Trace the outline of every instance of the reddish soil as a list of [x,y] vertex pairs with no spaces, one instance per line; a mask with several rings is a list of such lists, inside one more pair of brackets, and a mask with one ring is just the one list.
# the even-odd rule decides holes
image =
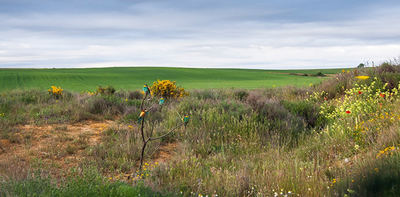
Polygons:
[[154,160],[154,162],[163,163],[165,163],[169,161],[173,155],[173,154],[176,149],[178,145],[176,142],[172,142],[174,143],[169,143],[164,145],[160,147],[159,151]]
[[17,128],[18,132],[13,135],[7,141],[6,139],[0,140],[0,174],[8,174],[8,170],[13,168],[15,164],[22,165],[44,165],[50,168],[54,168],[59,169],[56,171],[62,171],[78,165],[80,160],[82,160],[85,156],[84,149],[89,146],[92,146],[100,142],[101,133],[109,127],[114,122],[110,121],[102,122],[88,121],[80,123],[68,125],[45,125],[41,126],[31,125],[25,125]]

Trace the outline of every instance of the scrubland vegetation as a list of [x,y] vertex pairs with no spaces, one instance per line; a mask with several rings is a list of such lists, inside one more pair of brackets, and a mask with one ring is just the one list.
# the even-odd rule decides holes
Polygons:
[[[241,89],[218,89],[192,90],[186,95],[168,98],[162,106],[157,106],[147,115],[146,128],[151,129],[155,135],[163,135],[182,121],[182,116],[189,115],[191,120],[186,127],[180,127],[170,135],[149,144],[145,152],[146,162],[142,171],[138,171],[142,143],[138,121],[143,94],[137,90],[116,91],[112,87],[100,88],[96,92],[77,93],[55,87],[57,93],[50,89],[2,92],[0,99],[0,147],[0,196],[139,196],[230,196],[398,196],[400,189],[400,102],[399,97],[400,65],[385,63],[378,67],[346,70],[320,83],[305,87],[283,87],[251,90]],[[100,132],[99,141],[91,142],[83,136],[68,141],[68,147],[54,145],[53,152],[46,153],[46,158],[61,158],[65,155],[79,155],[82,159],[65,169],[38,155],[28,158],[20,158],[17,153],[14,159],[1,157],[12,151],[14,146],[29,146],[36,138],[23,129],[22,125],[57,125],[53,135],[61,135],[66,130],[63,125],[84,124],[88,121],[113,121],[111,125]],[[159,96],[154,94],[148,102],[158,103]],[[162,152],[166,147],[174,147],[168,153]],[[5,147],[6,141],[12,144]],[[160,85],[157,90],[164,88]]]

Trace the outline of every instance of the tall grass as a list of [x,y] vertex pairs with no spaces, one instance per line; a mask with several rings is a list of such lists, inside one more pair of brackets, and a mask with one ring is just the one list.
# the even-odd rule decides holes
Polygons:
[[54,197],[87,196],[105,196],[126,197],[147,196],[155,197],[170,196],[167,194],[164,195],[153,191],[149,188],[139,183],[133,187],[125,183],[117,181],[118,182],[111,182],[105,178],[94,169],[89,168],[82,171],[74,171],[69,176],[64,179],[59,181],[59,183],[54,182],[51,178],[38,171],[21,180],[9,180],[6,182],[0,182],[0,196],[50,196]]

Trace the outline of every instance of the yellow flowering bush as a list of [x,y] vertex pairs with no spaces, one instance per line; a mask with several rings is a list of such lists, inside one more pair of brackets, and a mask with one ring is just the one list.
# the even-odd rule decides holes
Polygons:
[[50,87],[52,88],[48,89],[49,94],[53,95],[54,97],[59,98],[61,95],[62,97],[63,91],[64,90],[60,87],[52,86]]
[[91,96],[96,95],[97,92],[95,91],[87,91],[87,93],[86,91],[87,95]]
[[150,88],[151,94],[154,96],[166,98],[179,98],[187,96],[188,94],[183,88],[176,86],[176,82],[175,81],[165,80],[156,80]]

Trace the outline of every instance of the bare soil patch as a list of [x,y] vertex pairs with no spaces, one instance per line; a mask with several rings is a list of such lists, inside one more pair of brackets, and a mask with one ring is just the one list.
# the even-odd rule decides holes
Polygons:
[[57,174],[77,165],[86,156],[85,149],[100,142],[102,132],[112,125],[114,121],[95,122],[97,121],[87,121],[79,123],[67,125],[60,124],[50,125],[43,125],[39,126],[35,125],[24,125],[17,128],[18,132],[12,135],[10,139],[4,140],[0,140],[0,174],[5,175],[11,175],[11,169],[14,169],[16,164],[21,165],[41,166],[49,168]]
[[173,154],[177,148],[178,144],[177,142],[171,142],[173,143],[168,143],[164,145],[160,146],[159,150],[154,160],[152,161],[156,162],[161,163],[166,163],[172,158]]

